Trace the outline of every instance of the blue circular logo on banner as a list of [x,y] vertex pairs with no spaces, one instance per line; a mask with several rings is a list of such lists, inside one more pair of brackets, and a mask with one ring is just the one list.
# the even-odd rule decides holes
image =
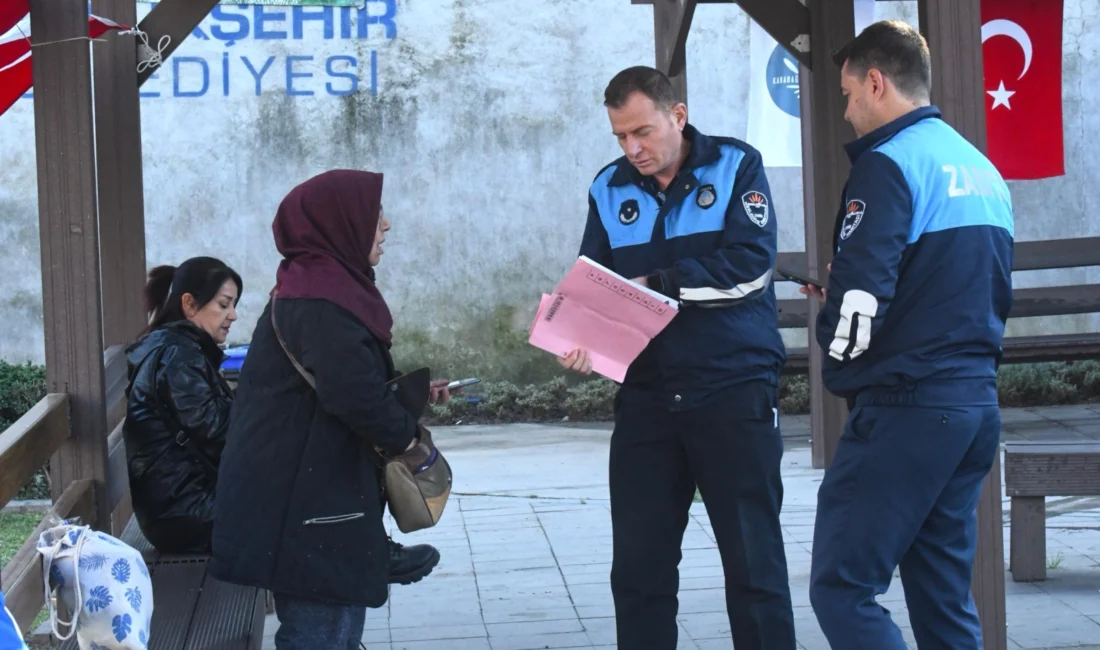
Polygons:
[[769,93],[775,104],[784,112],[796,118],[800,118],[799,81],[799,63],[781,46],[777,45],[770,56],[766,68],[766,82]]

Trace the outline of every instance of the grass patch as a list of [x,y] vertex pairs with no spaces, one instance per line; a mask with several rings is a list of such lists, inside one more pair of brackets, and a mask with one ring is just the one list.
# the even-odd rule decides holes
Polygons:
[[42,515],[34,513],[23,513],[8,512],[0,514],[0,566],[6,566],[18,550],[42,520]]

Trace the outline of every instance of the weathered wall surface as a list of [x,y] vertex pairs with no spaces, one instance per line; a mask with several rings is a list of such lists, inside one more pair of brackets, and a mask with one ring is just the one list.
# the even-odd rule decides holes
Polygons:
[[[175,263],[198,253],[223,257],[245,276],[245,292],[232,341],[246,341],[273,282],[277,261],[269,226],[281,196],[307,176],[335,166],[385,171],[385,206],[393,225],[379,278],[399,321],[399,363],[429,362],[442,374],[530,380],[546,372],[547,358],[525,345],[525,332],[541,292],[551,287],[574,260],[585,217],[587,186],[598,169],[620,154],[601,105],[603,86],[619,68],[653,61],[652,10],[621,0],[367,0],[363,13],[352,9],[220,6],[143,89],[142,124],[149,265]],[[1087,143],[1100,135],[1100,116],[1089,110],[1100,86],[1100,9],[1092,0],[1066,0],[1064,56],[1067,177],[1014,185],[1019,240],[1100,234],[1100,164]],[[25,99],[0,118],[0,239],[5,255],[5,289],[0,296],[0,359],[41,361],[43,353],[32,105]],[[735,6],[709,4],[698,7],[688,47],[690,120],[705,131],[744,137],[747,128],[748,18]],[[782,251],[803,249],[801,169],[770,169]],[[1014,331],[1071,331],[1100,328],[1097,319],[1083,317],[1012,324]],[[1095,269],[1017,275],[1020,285],[1100,281]],[[916,23],[915,2],[878,3],[876,17],[900,17]],[[800,344],[805,334],[791,332],[789,342]],[[785,282],[780,295],[795,295]]]

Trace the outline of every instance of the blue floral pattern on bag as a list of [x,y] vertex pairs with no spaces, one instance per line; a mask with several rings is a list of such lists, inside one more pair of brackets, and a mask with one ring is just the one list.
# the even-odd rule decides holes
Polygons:
[[60,569],[57,565],[51,565],[49,573],[50,580],[56,588],[61,589],[65,586],[65,581]]
[[124,559],[118,559],[112,567],[111,574],[118,583],[123,584],[127,583],[129,581],[131,572],[129,562]]
[[107,563],[107,557],[100,553],[92,553],[81,557],[79,563],[79,569],[83,571],[97,571],[102,569]]
[[89,598],[86,603],[86,607],[90,612],[94,613],[109,606],[113,599],[108,588],[104,586],[97,586],[91,590]]
[[126,598],[136,613],[140,613],[140,610],[142,602],[142,597],[138,587],[133,587],[126,590],[125,595]]
[[132,619],[129,614],[124,614],[120,615],[116,615],[112,621],[112,627],[117,641],[121,642],[127,638],[132,628]]

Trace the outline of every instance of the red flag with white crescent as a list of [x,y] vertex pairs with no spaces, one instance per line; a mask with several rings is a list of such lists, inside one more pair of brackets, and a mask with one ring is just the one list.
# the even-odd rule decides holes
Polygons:
[[[24,14],[7,33],[0,37],[0,114],[2,114],[32,87],[31,31],[29,15]],[[90,14],[89,18],[88,37],[94,39],[111,30],[125,30],[130,28],[112,20]],[[7,10],[7,4],[0,4],[0,20],[4,19],[3,11]]]
[[981,29],[986,109],[988,157],[1006,179],[1036,179],[1064,175],[1064,157],[1062,103],[1062,44],[1063,0],[981,0]]
[[29,13],[29,0],[0,0],[0,35],[4,35]]

